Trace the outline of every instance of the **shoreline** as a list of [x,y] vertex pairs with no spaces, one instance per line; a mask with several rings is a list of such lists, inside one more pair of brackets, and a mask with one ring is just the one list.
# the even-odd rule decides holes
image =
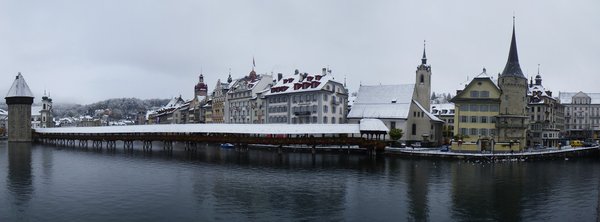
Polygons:
[[541,150],[526,151],[510,153],[481,153],[459,152],[453,152],[451,151],[443,152],[438,148],[420,148],[416,149],[408,148],[400,148],[386,147],[385,151],[385,155],[396,156],[417,157],[426,158],[455,159],[474,160],[507,160],[505,159],[514,160],[541,159],[556,159],[574,157],[600,156],[600,146],[595,146],[593,147],[563,147],[562,149],[552,148]]

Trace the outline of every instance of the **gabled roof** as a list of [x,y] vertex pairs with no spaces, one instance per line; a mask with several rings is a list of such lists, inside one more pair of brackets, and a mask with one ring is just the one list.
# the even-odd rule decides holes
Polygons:
[[[449,101],[455,103],[458,99],[459,100],[463,99],[463,95],[475,84],[479,81],[483,81],[488,82],[493,85],[495,90],[500,93],[500,89],[496,82],[489,76],[487,74],[485,68],[484,68],[482,73],[472,79],[467,86]],[[478,99],[476,98],[468,98],[471,99]],[[489,98],[482,98],[485,99],[491,99]]]
[[322,90],[325,85],[330,81],[335,82],[341,85],[342,84],[333,80],[333,76],[329,74],[321,75],[306,75],[303,79],[300,73],[296,75],[285,76],[274,85],[269,90],[265,95],[271,95],[292,93],[301,92],[313,91],[317,91]]
[[13,83],[6,96],[6,98],[15,97],[34,97],[34,96],[29,87],[25,81],[21,73],[18,73]]
[[443,122],[445,121],[443,121],[434,115],[429,112],[429,110],[425,109],[418,101],[414,100],[411,101],[416,104],[419,109],[423,112],[433,121]]
[[362,86],[359,88],[358,95],[348,115],[348,118],[387,118],[406,119],[408,115],[414,91],[414,84],[404,84],[400,85],[386,85]]

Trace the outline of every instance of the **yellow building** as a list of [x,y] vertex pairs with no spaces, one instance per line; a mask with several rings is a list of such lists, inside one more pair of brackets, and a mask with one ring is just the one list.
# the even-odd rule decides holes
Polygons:
[[452,150],[458,152],[469,152],[492,151],[494,143],[494,136],[496,136],[496,118],[499,114],[500,98],[501,93],[500,89],[494,80],[486,74],[485,67],[482,73],[477,76],[461,90],[457,90],[457,95],[450,100],[455,104],[454,127],[454,141],[452,145]]

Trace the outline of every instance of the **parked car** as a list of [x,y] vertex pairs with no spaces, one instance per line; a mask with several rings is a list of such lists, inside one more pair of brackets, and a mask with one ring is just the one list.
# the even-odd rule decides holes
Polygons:
[[572,140],[570,144],[572,147],[579,147],[583,146],[583,145],[582,141],[578,140]]
[[412,147],[415,148],[420,148],[421,147],[421,143],[420,142],[416,142],[412,144]]

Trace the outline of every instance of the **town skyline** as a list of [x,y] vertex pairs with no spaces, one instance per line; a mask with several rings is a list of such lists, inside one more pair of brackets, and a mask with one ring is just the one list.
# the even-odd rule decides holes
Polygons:
[[[414,72],[420,63],[423,47],[423,39],[427,41],[427,56],[432,68],[432,92],[453,94],[485,67],[493,78],[502,70],[508,57],[513,14],[516,14],[516,35],[521,66],[528,79],[537,74],[538,66],[546,87],[555,92],[597,92],[594,83],[600,80],[595,73],[600,67],[598,32],[590,27],[599,27],[599,3],[592,1],[570,3],[537,1],[525,2],[480,3],[475,1],[407,3],[389,2],[368,3],[338,1],[323,3],[278,2],[269,4],[259,1],[227,3],[202,2],[165,4],[153,1],[143,5],[130,2],[117,5],[98,3],[43,3],[32,5],[20,2],[2,1],[0,9],[1,51],[0,70],[5,76],[4,84],[0,84],[0,91],[7,92],[13,78],[20,71],[28,82],[38,102],[46,89],[58,103],[66,102],[87,104],[110,98],[133,97],[144,99],[180,96],[192,98],[193,86],[202,72],[211,93],[218,79],[225,82],[230,68],[233,79],[245,76],[252,70],[254,59],[257,73],[291,75],[295,69],[312,74],[319,73],[322,67],[329,67],[337,81],[344,82],[345,77],[350,92],[356,92],[361,83],[365,85],[414,83]],[[574,85],[573,77],[583,79]]]

